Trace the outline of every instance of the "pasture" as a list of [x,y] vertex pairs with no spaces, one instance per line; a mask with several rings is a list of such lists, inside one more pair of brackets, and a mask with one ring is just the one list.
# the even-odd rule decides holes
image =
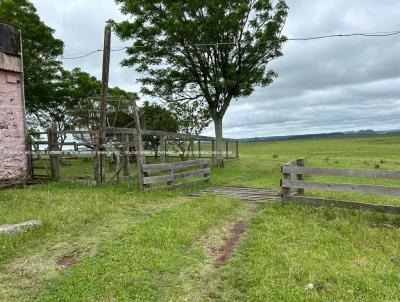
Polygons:
[[[198,185],[171,191],[139,192],[133,182],[97,187],[62,182],[38,185],[24,189],[0,190],[0,224],[13,223],[34,219],[42,219],[44,226],[10,237],[0,235],[0,301],[361,301],[396,301],[400,299],[400,220],[398,216],[339,209],[293,205],[248,203],[232,198],[210,195],[194,198],[188,195],[208,185]],[[400,170],[400,135],[386,135],[258,143],[245,143],[240,145],[240,161],[227,161],[225,170],[212,169],[210,186],[217,185],[244,186],[279,189],[280,165],[297,158],[305,158],[307,166]],[[310,192],[309,194],[321,197],[400,205],[399,196],[375,196],[350,193]],[[400,185],[397,180],[353,179],[338,177],[314,177],[309,179],[389,185]]]

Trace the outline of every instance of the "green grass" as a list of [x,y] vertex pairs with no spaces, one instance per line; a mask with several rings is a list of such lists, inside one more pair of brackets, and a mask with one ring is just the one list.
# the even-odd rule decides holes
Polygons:
[[[208,297],[212,296],[217,299],[203,299],[206,300],[235,301],[398,301],[400,297],[400,253],[399,249],[400,235],[398,229],[400,221],[398,218],[388,218],[383,216],[324,208],[316,208],[278,205],[266,207],[262,215],[254,219],[248,234],[241,243],[236,255],[227,266],[216,273]],[[305,289],[309,284],[314,284],[316,289]]]
[[119,237],[103,245],[95,257],[87,257],[81,261],[79,266],[73,267],[69,274],[53,281],[51,286],[46,288],[40,296],[38,301],[55,301],[67,299],[71,301],[95,300],[108,301],[151,301],[168,300],[168,297],[176,293],[186,280],[177,278],[177,274],[182,268],[191,266],[203,260],[202,250],[190,249],[192,242],[198,238],[213,225],[227,216],[240,203],[229,200],[215,200],[209,197],[195,201],[155,215],[139,224],[130,228]]
[[[254,211],[245,203],[212,195],[194,199],[188,197],[188,193],[200,189],[204,185],[194,186],[171,192],[166,191],[139,193],[134,182],[96,187],[63,182],[39,185],[21,190],[10,189],[0,191],[0,224],[12,223],[41,218],[44,226],[11,236],[0,236],[0,301],[396,301],[400,300],[399,280],[400,276],[400,218],[396,216],[337,209],[275,204],[261,205],[262,212]],[[279,189],[280,165],[296,158],[305,158],[307,166],[400,170],[399,135],[377,136],[240,144],[240,160],[227,162],[225,169],[212,169],[212,185],[236,185]],[[248,220],[249,227],[226,265],[216,267],[209,247],[221,245],[236,219]],[[400,197],[394,197],[306,191],[310,195],[327,198],[357,200],[385,204],[400,204]],[[309,177],[314,180],[389,185],[400,185],[399,181],[334,177]],[[83,162],[77,165],[63,167],[66,178],[91,173],[91,163]],[[76,263],[69,267],[59,267],[56,261],[70,255],[79,255]],[[314,284],[316,288],[306,289],[307,284]]]

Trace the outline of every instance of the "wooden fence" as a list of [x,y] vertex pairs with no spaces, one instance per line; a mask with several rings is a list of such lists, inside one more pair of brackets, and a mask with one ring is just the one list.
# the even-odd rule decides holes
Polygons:
[[[282,166],[282,177],[281,181],[282,193],[282,198],[283,202],[304,204],[320,206],[326,205],[336,207],[388,213],[393,214],[400,214],[400,206],[383,205],[366,203],[324,199],[304,196],[305,189],[316,190],[342,192],[349,192],[382,195],[400,195],[400,187],[373,185],[327,182],[305,181],[304,176],[308,175],[331,176],[340,176],[365,178],[400,179],[400,171],[365,170],[353,169],[322,168],[316,167],[305,167],[303,159],[299,159],[290,162]],[[296,190],[295,194],[291,191]]]
[[[70,160],[75,159],[82,159],[82,156],[76,155],[83,149],[89,148],[95,151],[98,149],[97,141],[98,131],[80,130],[68,130],[60,131],[53,127],[44,132],[40,132],[34,133],[41,138],[37,139],[30,137],[28,142],[29,158],[29,162],[30,176],[32,180],[54,180],[56,181],[60,179],[60,164],[61,160],[66,159]],[[93,137],[93,141],[88,142],[66,141],[59,140],[60,136],[66,136],[69,135],[85,135]],[[69,152],[60,152],[66,146],[72,148],[68,151],[76,154],[74,156],[66,155]]]
[[[190,144],[189,150],[186,150],[186,156],[191,159],[200,158],[209,158],[214,161],[216,149],[216,141],[215,137],[204,136],[170,132],[153,130],[141,129],[140,132],[142,137],[157,137],[159,140],[159,155],[161,162],[168,162],[171,157],[169,147],[170,143],[179,142],[186,142]],[[239,159],[239,139],[223,138],[223,156],[225,160],[230,160]],[[107,136],[121,136],[134,133],[136,136],[136,129],[132,128],[127,128],[107,127],[106,132]]]
[[[211,160],[193,160],[180,162],[157,164],[146,164],[142,166],[142,183],[144,187],[144,190],[161,189],[167,188],[168,189],[173,189],[181,186],[200,182],[209,181],[210,169]],[[152,184],[166,183],[167,185],[151,187]],[[151,176],[151,174],[158,173],[162,173],[169,172],[165,175]],[[189,180],[185,180],[185,178],[192,178],[198,176],[202,177]],[[180,180],[184,180],[183,182],[176,183]]]
[[[203,175],[203,181],[208,179],[210,171],[210,165],[214,158],[214,137],[200,136],[142,129],[139,135],[135,128],[106,128],[108,143],[104,151],[107,152],[107,163],[100,161],[98,140],[99,130],[70,130],[60,131],[53,127],[45,131],[36,133],[36,138],[31,137],[28,148],[31,152],[29,156],[30,174],[32,180],[69,180],[83,182],[96,183],[125,180],[138,176],[138,182],[141,189],[147,189],[160,180],[165,179],[168,188],[181,186],[177,181],[187,177]],[[160,146],[158,160],[161,164],[146,165],[146,155],[138,151],[144,148],[141,137],[146,136],[160,136]],[[168,142],[183,141],[191,145],[189,151],[199,150],[196,154],[187,154],[187,160],[183,161],[179,158],[168,155]],[[239,147],[238,140],[224,138],[226,145],[226,160],[239,158]],[[144,178],[151,174],[157,171],[148,171],[142,169],[153,169],[158,167],[162,171],[173,170],[174,179],[169,176]],[[189,168],[200,165],[199,169],[192,171],[184,171],[177,174],[178,170]],[[130,163],[135,157],[139,160],[133,170]],[[83,164],[82,159],[86,159],[85,170],[81,172],[79,166]],[[90,161],[93,161],[92,172],[88,171]],[[234,152],[228,154],[228,148],[233,145]],[[154,162],[154,156],[147,155],[149,161]],[[108,170],[106,177],[100,177],[104,170]],[[208,150],[209,154],[202,153],[202,148]]]

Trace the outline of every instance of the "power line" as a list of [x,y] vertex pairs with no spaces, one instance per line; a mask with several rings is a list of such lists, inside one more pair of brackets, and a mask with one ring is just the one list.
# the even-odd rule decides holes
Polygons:
[[[98,49],[88,52],[83,52],[75,53],[63,56],[61,56],[61,59],[68,60],[78,59],[86,57],[96,53],[101,52],[104,50],[102,49]],[[124,50],[128,48],[129,47],[122,47],[118,48],[109,50],[112,52],[116,52]]]
[[[340,34],[335,34],[318,36],[314,36],[294,38],[287,38],[286,41],[307,41],[324,39],[333,38],[360,37],[385,37],[399,35],[400,33],[400,29],[395,31],[378,32],[368,33],[362,33]],[[200,43],[170,46],[166,48],[191,47],[205,47],[209,46],[230,45],[235,45],[248,42],[242,41],[240,42],[232,42],[210,43]],[[96,50],[87,52],[83,52],[60,57],[63,60],[72,60],[84,58],[103,51],[103,49],[98,49]],[[135,45],[137,46],[125,47],[120,47],[115,49],[111,49],[112,52],[116,52],[121,51],[132,48],[145,48],[149,45]],[[269,41],[267,42],[260,42],[261,44],[265,44],[270,43],[275,41]],[[80,55],[78,56],[72,56],[74,55]],[[281,40],[276,40],[277,41]]]

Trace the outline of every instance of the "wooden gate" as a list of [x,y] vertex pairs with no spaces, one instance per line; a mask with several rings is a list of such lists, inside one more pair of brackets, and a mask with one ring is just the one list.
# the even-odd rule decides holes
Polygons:
[[[366,203],[335,200],[330,200],[312,197],[303,196],[305,193],[305,189],[328,191],[362,193],[378,195],[400,195],[400,187],[390,186],[371,185],[328,182],[305,181],[303,176],[308,175],[331,176],[341,176],[367,178],[396,179],[400,179],[400,171],[365,170],[357,169],[340,169],[334,168],[304,167],[304,159],[299,159],[290,162],[282,166],[282,177],[281,182],[283,202],[304,204],[320,206],[324,205],[336,207],[388,213],[393,214],[400,214],[400,206],[384,205]],[[292,194],[292,189],[296,190],[296,194]]]
[[[180,162],[157,164],[146,164],[142,166],[142,182],[145,190],[160,189],[173,189],[182,186],[199,182],[207,182],[210,178],[210,167],[211,161],[206,159],[202,160],[195,160]],[[152,187],[151,185],[159,183],[166,183],[166,185]],[[167,172],[168,174],[152,176],[151,174],[157,174],[164,173]],[[186,180],[184,179],[197,177],[194,179]]]

